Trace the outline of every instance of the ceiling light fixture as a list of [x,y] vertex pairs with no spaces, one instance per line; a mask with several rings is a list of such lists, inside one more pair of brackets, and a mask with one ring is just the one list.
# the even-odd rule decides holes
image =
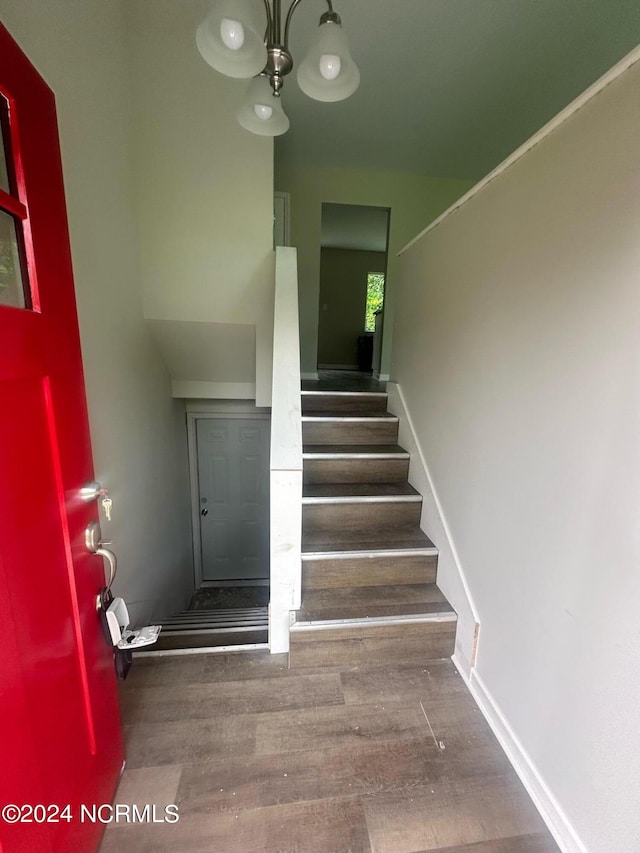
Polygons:
[[[293,69],[293,60],[289,47],[289,33],[292,17],[301,0],[292,0],[287,13],[283,32],[281,0],[263,0],[266,14],[266,31],[263,36],[254,16],[251,0],[215,0],[210,13],[197,29],[196,40],[200,55],[216,70],[228,76],[238,78],[254,78],[237,113],[238,122],[246,129],[258,135],[275,136],[287,132],[290,122],[283,110],[280,97],[285,77]],[[297,72],[298,85],[306,95],[319,101],[334,102],[345,99],[355,92],[360,82],[360,73],[350,54],[347,37],[342,28],[340,16],[334,12],[331,0],[326,0],[328,9],[321,17],[316,37]]]

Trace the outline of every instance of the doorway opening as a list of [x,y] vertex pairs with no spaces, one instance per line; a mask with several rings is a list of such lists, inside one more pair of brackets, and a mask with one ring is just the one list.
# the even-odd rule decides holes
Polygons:
[[194,564],[194,591],[187,610],[163,621],[163,629],[155,648],[161,652],[181,650],[216,651],[266,646],[268,642],[269,565],[269,479],[270,419],[267,412],[243,403],[209,404],[187,403],[187,421]]
[[322,203],[322,212],[318,340],[317,366],[319,371],[345,371],[377,375],[380,370],[381,348],[384,319],[384,288],[386,274],[390,209],[363,205]]

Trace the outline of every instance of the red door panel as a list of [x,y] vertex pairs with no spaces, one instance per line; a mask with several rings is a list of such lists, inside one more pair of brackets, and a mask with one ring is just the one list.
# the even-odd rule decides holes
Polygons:
[[4,97],[4,143],[11,183],[8,192],[0,189],[0,210],[12,215],[21,233],[10,251],[0,242],[4,267],[22,263],[28,289],[25,308],[10,307],[0,301],[0,644],[0,755],[0,804],[70,806],[64,818],[46,823],[13,823],[0,819],[0,853],[90,853],[98,848],[102,825],[80,820],[80,804],[99,804],[111,801],[123,762],[123,754],[112,649],[104,642],[95,600],[104,582],[103,560],[86,552],[83,532],[90,521],[97,520],[97,506],[80,501],[79,491],[93,473],[53,93],[0,25],[0,92]]

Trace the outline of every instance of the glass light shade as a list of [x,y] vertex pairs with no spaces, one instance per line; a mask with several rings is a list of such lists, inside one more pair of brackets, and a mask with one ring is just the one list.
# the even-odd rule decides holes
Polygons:
[[279,136],[288,130],[290,123],[283,109],[280,97],[275,97],[267,77],[259,76],[254,79],[249,86],[244,100],[237,113],[237,118],[240,125],[247,130],[255,134],[265,136]]
[[199,52],[208,64],[221,73],[234,78],[250,78],[261,72],[267,63],[267,52],[259,26],[254,19],[253,10],[250,0],[216,0],[209,14],[196,30],[196,41]]
[[327,22],[319,26],[317,36],[307,55],[298,68],[297,75],[298,84],[305,94],[319,101],[332,102],[343,100],[355,92],[360,82],[360,72],[350,54],[347,37],[339,23]]

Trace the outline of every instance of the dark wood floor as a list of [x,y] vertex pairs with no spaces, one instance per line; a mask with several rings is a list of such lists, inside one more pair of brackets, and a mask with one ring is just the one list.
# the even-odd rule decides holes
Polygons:
[[405,853],[550,853],[558,850],[450,660],[377,668],[287,670],[287,657],[258,652],[138,660],[121,692],[128,762],[115,803],[155,804],[159,816],[167,803],[179,805],[179,823],[109,826],[100,853]]

